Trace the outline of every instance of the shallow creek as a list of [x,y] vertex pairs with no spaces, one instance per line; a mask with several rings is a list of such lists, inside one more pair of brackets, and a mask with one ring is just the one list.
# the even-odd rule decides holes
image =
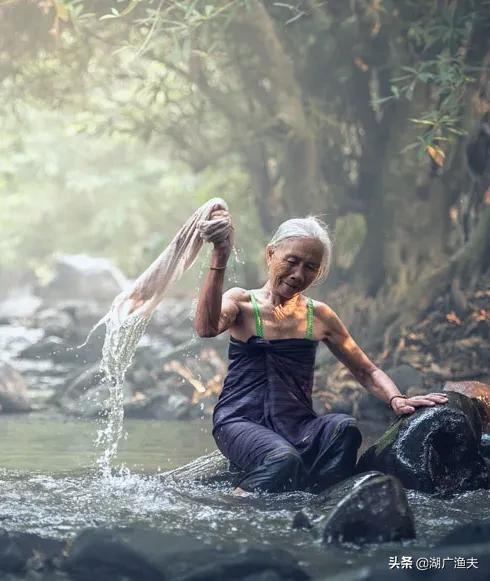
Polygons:
[[421,547],[430,555],[430,547],[457,525],[490,516],[490,499],[487,491],[476,491],[445,500],[414,492],[408,493],[416,521],[417,537],[415,541],[363,547],[327,548],[308,531],[291,529],[294,512],[308,504],[311,495],[300,493],[276,495],[257,495],[244,499],[232,497],[231,488],[163,483],[161,474],[215,449],[208,421],[183,422],[125,421],[127,436],[122,440],[112,476],[102,477],[96,466],[97,453],[93,445],[98,426],[96,421],[68,420],[55,415],[0,416],[0,487],[1,491],[0,528],[15,531],[26,531],[52,537],[68,537],[89,526],[145,524],[167,531],[186,531],[197,537],[218,542],[225,539],[246,543],[281,547],[292,553],[313,576],[332,574],[351,566],[385,562],[387,571],[390,556],[401,555],[410,548]]

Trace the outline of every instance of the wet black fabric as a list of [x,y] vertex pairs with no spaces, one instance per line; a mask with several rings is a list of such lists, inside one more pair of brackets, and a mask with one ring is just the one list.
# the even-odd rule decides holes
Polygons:
[[318,491],[348,476],[353,474],[361,436],[354,418],[346,414],[333,413],[319,416],[313,411],[311,395],[316,349],[319,342],[306,339],[289,339],[267,340],[254,335],[246,343],[231,337],[229,349],[229,367],[223,389],[213,415],[213,435],[220,450],[237,469],[237,485],[246,490],[274,491],[307,489]]

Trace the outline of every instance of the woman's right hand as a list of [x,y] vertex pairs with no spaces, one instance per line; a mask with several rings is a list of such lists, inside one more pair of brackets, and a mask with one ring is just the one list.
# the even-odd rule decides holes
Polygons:
[[217,220],[229,223],[225,226],[226,233],[224,237],[223,232],[223,228],[218,228],[215,234],[211,233],[207,238],[209,242],[213,243],[214,247],[214,253],[227,260],[233,247],[234,241],[234,230],[231,215],[228,211],[221,208],[212,211],[209,220],[212,221]]

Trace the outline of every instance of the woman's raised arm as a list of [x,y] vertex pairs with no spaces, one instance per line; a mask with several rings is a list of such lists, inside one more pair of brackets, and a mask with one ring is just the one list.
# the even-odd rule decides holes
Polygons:
[[[226,266],[233,246],[233,229],[225,240],[211,241],[214,245],[210,265],[199,293],[194,326],[199,337],[213,337],[221,333],[232,325],[239,313],[239,308],[235,298],[237,289],[231,289],[223,295],[223,286]],[[218,219],[227,218],[231,221],[231,217],[227,211],[219,209],[212,212],[211,219]]]

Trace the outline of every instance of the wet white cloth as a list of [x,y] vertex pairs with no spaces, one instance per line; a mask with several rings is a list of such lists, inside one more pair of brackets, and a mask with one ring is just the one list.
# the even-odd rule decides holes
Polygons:
[[225,239],[230,233],[231,223],[228,219],[209,220],[211,213],[217,209],[228,209],[226,202],[219,198],[213,198],[197,209],[181,228],[170,243],[160,255],[137,279],[129,291],[121,293],[114,301],[110,312],[121,324],[125,317],[132,313],[136,313],[143,317],[150,317],[160,302],[168,288],[181,277],[184,272],[195,262],[204,240],[218,242]]
[[170,243],[155,261],[139,276],[130,289],[119,294],[114,300],[109,311],[92,330],[89,336],[102,324],[106,324],[106,334],[104,342],[101,368],[110,382],[118,384],[123,381],[125,372],[131,361],[139,341],[144,332],[153,313],[163,298],[169,287],[180,278],[185,271],[192,266],[196,259],[204,241],[217,242],[224,240],[230,233],[232,227],[230,219],[224,218],[209,220],[213,211],[219,209],[228,210],[226,202],[220,198],[213,198],[196,210],[180,229]]

